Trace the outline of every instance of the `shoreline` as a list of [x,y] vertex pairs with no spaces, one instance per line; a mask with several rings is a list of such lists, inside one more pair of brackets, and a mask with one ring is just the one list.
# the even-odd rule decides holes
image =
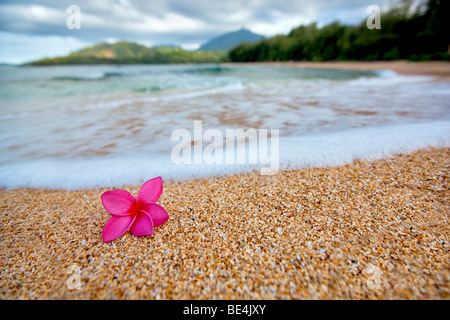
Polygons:
[[[164,189],[159,202],[170,214],[169,221],[156,229],[152,237],[136,237],[128,233],[110,243],[102,243],[101,231],[109,216],[100,202],[100,195],[111,188],[75,191],[31,189],[0,190],[1,205],[0,264],[1,283],[0,298],[5,299],[448,299],[450,295],[450,257],[449,204],[450,148],[430,148],[375,161],[355,161],[351,164],[326,168],[310,168],[282,171],[273,176],[263,176],[253,173],[178,182],[164,182]],[[80,289],[70,289],[67,285],[74,269],[79,271]],[[139,187],[125,188],[135,196]]]
[[[227,66],[240,65],[247,66],[285,66],[303,68],[343,69],[354,70],[367,70],[371,71],[382,70],[392,70],[403,75],[414,75],[435,76],[440,81],[450,81],[450,61],[417,61],[417,62],[405,60],[385,61],[378,60],[374,61],[324,61],[320,62],[304,61],[269,62],[220,62],[216,64]],[[110,65],[108,64],[70,64],[66,65],[58,65],[61,66],[83,66]],[[33,67],[59,66],[57,65],[37,65]],[[179,64],[182,65],[190,65],[188,64]],[[10,65],[15,67],[18,65]]]
[[241,65],[264,66],[283,66],[305,68],[343,69],[354,70],[369,70],[373,71],[378,70],[391,70],[403,75],[415,75],[434,76],[439,81],[450,81],[450,62],[444,61],[435,61],[411,62],[404,60],[399,60],[397,61],[342,61],[320,62],[303,62],[299,61],[277,62],[255,62],[241,63],[233,62],[221,63],[221,65]]

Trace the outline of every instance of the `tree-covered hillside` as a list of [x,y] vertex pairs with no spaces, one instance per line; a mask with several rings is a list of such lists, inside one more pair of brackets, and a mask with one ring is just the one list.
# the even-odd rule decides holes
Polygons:
[[164,64],[183,63],[214,63],[227,60],[227,53],[219,51],[187,51],[180,48],[168,47],[159,47],[149,48],[139,44],[123,41],[112,44],[100,43],[95,45],[70,54],[64,57],[42,59],[37,61],[31,62],[32,65],[54,65],[77,64],[136,64],[140,63],[145,64]]
[[348,26],[335,22],[320,28],[315,23],[295,28],[288,35],[279,35],[251,44],[242,44],[229,51],[230,60],[236,62],[306,60],[311,61],[342,60],[395,60],[399,59],[422,60],[449,60],[450,32],[450,20],[447,16],[450,12],[450,0],[429,0],[419,6],[416,10],[412,10],[413,0],[402,0],[385,13],[381,12],[381,29],[368,29],[365,20],[356,26]]

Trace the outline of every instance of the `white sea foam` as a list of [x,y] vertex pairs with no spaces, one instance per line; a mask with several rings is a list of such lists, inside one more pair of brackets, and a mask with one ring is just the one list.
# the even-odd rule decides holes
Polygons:
[[396,71],[388,69],[383,69],[385,70],[380,70],[376,71],[376,74],[381,77],[390,77],[398,75],[398,73]]
[[[194,165],[176,165],[172,163],[170,155],[153,155],[149,154],[130,157],[106,157],[94,159],[52,159],[29,161],[11,164],[0,167],[0,186],[9,188],[28,187],[36,188],[67,189],[71,190],[100,187],[119,187],[125,185],[136,185],[155,176],[160,176],[165,180],[180,180],[246,172],[260,169],[262,165]],[[405,153],[429,147],[450,147],[450,121],[435,121],[434,122],[358,128],[329,133],[324,133],[312,135],[280,138],[280,169],[291,169],[307,167],[324,167],[351,163],[354,159],[371,160],[389,157],[397,153]]]

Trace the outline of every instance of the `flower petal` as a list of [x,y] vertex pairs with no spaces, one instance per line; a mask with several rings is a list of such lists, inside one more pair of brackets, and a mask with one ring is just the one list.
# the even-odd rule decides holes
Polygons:
[[136,219],[130,229],[133,235],[138,236],[148,236],[153,234],[153,229],[154,225],[151,217],[147,213],[143,211],[139,211],[137,215]]
[[140,189],[138,193],[137,200],[138,208],[142,210],[142,205],[146,204],[147,203],[155,203],[159,198],[162,192],[163,188],[162,178],[160,177],[156,177],[144,183]]
[[145,212],[149,214],[153,221],[153,223],[155,227],[160,225],[167,221],[169,218],[169,216],[165,209],[161,206],[155,203],[147,203],[149,204],[145,204],[142,208]]
[[108,242],[112,241],[124,234],[128,230],[135,220],[136,216],[127,215],[129,216],[113,216],[108,220],[103,229],[103,241]]
[[113,215],[118,216],[123,216],[131,214],[136,212],[136,201],[134,197],[127,191],[123,190],[111,190],[102,194],[101,198],[103,205],[107,211]]

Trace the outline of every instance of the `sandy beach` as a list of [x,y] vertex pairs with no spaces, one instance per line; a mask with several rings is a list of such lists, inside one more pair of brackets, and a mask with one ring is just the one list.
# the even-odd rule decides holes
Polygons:
[[[102,228],[111,215],[102,207],[101,194],[111,188],[76,191],[33,189],[0,189],[0,299],[450,299],[450,231],[449,226],[450,198],[449,181],[450,173],[450,148],[430,148],[375,161],[356,161],[351,164],[326,168],[307,168],[280,172],[272,176],[262,176],[258,172],[182,182],[164,180],[164,190],[158,203],[171,215],[169,221],[158,227],[151,237],[135,237],[130,232],[110,243],[102,242]],[[391,62],[269,63],[263,64],[303,67],[358,69],[390,69],[403,74],[434,75],[438,81],[450,81],[450,62],[411,63],[404,61]],[[135,196],[141,186],[123,186]]]
[[[165,181],[164,190],[159,202],[170,213],[170,220],[156,229],[152,237],[135,237],[129,233],[110,243],[102,243],[102,229],[109,217],[100,200],[101,194],[108,189],[76,191],[18,189],[1,191],[0,298],[5,299],[448,299],[450,295],[449,168],[450,149],[429,149],[371,162],[357,161],[352,164],[329,168],[313,168],[281,172],[273,176],[262,176],[256,173],[180,182]],[[136,196],[138,187],[125,188]],[[77,278],[78,288],[72,285]]]
[[421,75],[434,76],[439,81],[450,81],[450,62],[442,61],[411,62],[403,60],[397,61],[361,61],[355,62],[351,61],[313,62],[277,62],[245,63],[225,63],[222,65],[251,65],[284,66],[306,68],[341,69],[354,70],[392,70],[404,75]]

